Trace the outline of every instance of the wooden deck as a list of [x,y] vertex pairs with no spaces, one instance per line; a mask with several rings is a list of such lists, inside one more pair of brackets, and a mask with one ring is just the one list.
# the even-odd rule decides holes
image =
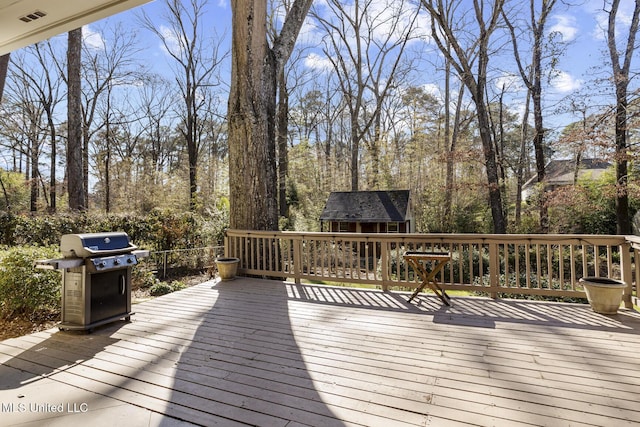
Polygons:
[[[178,425],[339,426],[448,426],[459,425],[502,426],[526,425],[545,426],[620,426],[640,424],[640,372],[640,313],[624,310],[614,316],[595,315],[587,305],[453,297],[453,307],[446,307],[432,294],[421,294],[409,305],[406,294],[239,278],[230,282],[209,282],[134,306],[132,323],[117,322],[86,335],[53,330],[0,342],[0,424],[51,425],[82,425],[84,411],[64,416],[45,409],[21,411],[19,405],[58,403],[80,405],[108,425],[115,425],[118,419],[125,418],[121,425]],[[126,412],[114,409],[119,403],[152,416],[126,418]]]

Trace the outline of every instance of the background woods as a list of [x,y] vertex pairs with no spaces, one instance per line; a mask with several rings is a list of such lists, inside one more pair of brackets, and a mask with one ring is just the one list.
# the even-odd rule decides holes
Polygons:
[[[565,231],[627,233],[638,204],[637,168],[638,96],[636,48],[640,2],[605,1],[591,11],[597,22],[591,54],[600,65],[585,71],[573,85],[563,85],[576,52],[576,36],[559,24],[564,17],[582,13],[582,6],[549,0],[532,2],[467,0],[375,1],[311,1],[231,2],[231,15],[223,26],[210,24],[220,5],[204,0],[166,1],[120,15],[12,53],[1,61],[8,64],[0,112],[0,209],[10,214],[85,210],[95,213],[147,213],[158,207],[225,219],[230,207],[232,227],[319,230],[318,218],[330,191],[352,190],[411,189],[418,232],[532,232]],[[574,185],[548,190],[546,165],[552,159],[571,159]],[[584,159],[595,158],[611,163],[611,170],[595,179],[578,173]],[[162,54],[150,57],[151,46]],[[251,19],[241,12],[252,10]]]

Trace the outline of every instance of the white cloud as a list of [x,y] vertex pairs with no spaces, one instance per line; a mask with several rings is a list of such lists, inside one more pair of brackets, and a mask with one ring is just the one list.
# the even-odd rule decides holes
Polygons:
[[427,83],[423,85],[423,87],[424,91],[429,94],[433,96],[437,99],[443,101],[444,97],[441,90],[439,86],[433,83]]
[[83,41],[86,46],[91,49],[98,50],[105,50],[105,42],[100,33],[92,30],[89,26],[90,25],[86,25],[82,27],[82,31]]
[[315,53],[311,53],[305,58],[304,62],[305,66],[312,69],[323,71],[329,71],[333,69],[333,65],[331,61],[327,58],[319,55]]
[[[598,41],[605,41],[607,37],[608,20],[609,16],[602,8],[602,0],[592,0],[586,4],[585,9],[592,14],[596,24],[592,32],[592,37]],[[622,1],[620,3],[616,17],[616,37],[619,38],[621,37],[626,38],[632,20],[633,10],[635,2],[629,1]]]
[[565,93],[574,91],[578,89],[582,86],[582,80],[574,78],[571,74],[563,71],[559,71],[553,78],[551,82],[552,87],[558,91],[558,92]]
[[165,43],[161,45],[161,49],[167,53],[176,56],[180,57],[183,44],[180,43],[180,36],[172,29],[166,26],[161,25],[159,30],[162,37]]
[[569,42],[574,40],[578,32],[578,29],[575,17],[567,15],[556,15],[551,18],[556,22],[548,29],[551,33],[555,32],[561,34],[564,42]]

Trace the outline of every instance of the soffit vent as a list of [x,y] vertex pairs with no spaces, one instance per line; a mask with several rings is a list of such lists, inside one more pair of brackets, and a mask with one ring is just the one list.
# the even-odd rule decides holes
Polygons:
[[19,18],[22,22],[28,23],[43,17],[47,15],[45,12],[38,10],[35,11]]

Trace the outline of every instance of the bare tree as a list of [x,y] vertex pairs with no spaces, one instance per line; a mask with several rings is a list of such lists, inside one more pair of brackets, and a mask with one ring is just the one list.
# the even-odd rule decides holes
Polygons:
[[627,139],[628,133],[628,88],[630,79],[629,75],[633,54],[636,48],[635,42],[640,20],[640,0],[636,0],[626,42],[621,54],[618,47],[616,29],[620,0],[612,0],[608,12],[607,41],[613,72],[613,83],[615,87],[616,104],[615,115],[615,144],[616,184],[617,188],[616,195],[617,234],[631,234],[631,219],[629,213],[628,178],[628,143]]
[[221,38],[205,38],[201,32],[201,26],[207,0],[192,0],[185,2],[178,0],[166,0],[168,12],[165,19],[170,28],[169,32],[164,31],[156,26],[148,16],[143,14],[143,20],[145,27],[154,33],[161,41],[165,49],[174,61],[176,79],[184,106],[181,114],[183,123],[180,128],[186,143],[189,162],[189,182],[190,204],[191,211],[197,208],[197,177],[198,157],[202,137],[200,121],[206,119],[204,108],[207,104],[202,95],[206,94],[203,88],[221,84],[216,73],[222,61],[226,58],[227,54],[221,51]]
[[[337,0],[330,0],[325,4],[329,11],[315,9],[312,14],[325,33],[324,54],[331,63],[338,79],[340,89],[350,114],[351,172],[351,191],[359,190],[359,163],[361,142],[366,142],[369,133],[368,147],[371,153],[373,176],[377,177],[379,166],[379,149],[381,109],[389,91],[396,87],[406,69],[401,69],[403,54],[408,43],[414,36],[415,23],[418,15],[416,10],[410,15],[404,1],[379,3],[372,0],[357,0],[350,4]],[[375,187],[377,182],[375,177],[370,185]]]
[[[507,13],[503,10],[503,17],[510,31],[515,58],[521,78],[527,89],[533,103],[534,129],[533,143],[535,155],[537,178],[538,182],[543,182],[545,177],[545,130],[543,122],[542,99],[542,86],[543,72],[542,68],[543,54],[543,39],[548,18],[558,0],[545,0],[541,1],[529,0],[529,13],[526,32],[531,33],[532,39],[530,48],[531,58],[529,65],[523,64],[519,43],[519,37],[513,24]],[[539,199],[540,227],[541,232],[548,232],[548,213],[547,204],[543,193]]]
[[267,2],[262,0],[233,0],[231,4],[233,13],[231,85],[228,104],[230,181],[230,227],[244,229],[278,229],[277,193],[276,188],[275,137],[276,81],[291,53],[301,27],[313,0],[295,0],[285,17],[281,30],[270,47],[267,38]]
[[[83,112],[82,116],[83,150],[84,154],[83,165],[85,196],[88,201],[89,181],[89,168],[91,157],[95,158],[97,145],[94,139],[95,135],[103,130],[109,123],[110,114],[108,106],[111,101],[111,94],[116,86],[129,84],[138,76],[136,56],[140,49],[136,47],[137,33],[130,31],[124,31],[121,23],[116,26],[109,28],[108,41],[94,46],[84,42],[83,47]],[[107,105],[107,111],[101,113],[100,109],[102,105]],[[95,34],[103,34],[103,29],[99,28]],[[107,138],[106,142],[111,141]]]
[[[58,134],[57,130],[58,124],[55,119],[57,106],[62,99],[62,80],[54,73],[55,69],[50,66],[52,59],[44,45],[50,43],[46,41],[29,46],[13,55],[11,79],[9,86],[11,103],[23,111],[18,115],[27,121],[22,123],[24,135],[30,142],[29,146],[25,154],[29,154],[31,169],[31,210],[36,211],[39,194],[38,186],[42,183],[45,200],[51,213],[56,211],[56,161]],[[50,148],[50,178],[47,198],[47,189],[40,172],[40,160],[41,154],[45,154],[43,148],[48,140]]]
[[[488,185],[489,201],[493,219],[494,233],[506,233],[506,222],[504,213],[496,160],[495,146],[490,127],[489,109],[486,97],[487,73],[488,68],[490,39],[498,25],[505,0],[496,0],[487,11],[485,0],[473,0],[473,11],[474,21],[466,22],[464,17],[456,16],[458,1],[436,0],[421,0],[421,4],[428,10],[431,20],[431,35],[442,53],[454,68],[467,88],[474,102],[476,109],[479,133],[483,148]],[[460,36],[463,30],[467,35],[472,34],[474,27],[477,33],[468,38],[468,47],[462,44],[466,41]]]
[[171,138],[169,113],[173,104],[171,90],[169,82],[161,76],[153,74],[147,74],[143,80],[143,84],[140,91],[141,124],[144,130],[148,145],[142,154],[150,160],[150,172],[153,176],[153,182],[157,185],[160,174],[166,167],[171,153],[174,149]]

